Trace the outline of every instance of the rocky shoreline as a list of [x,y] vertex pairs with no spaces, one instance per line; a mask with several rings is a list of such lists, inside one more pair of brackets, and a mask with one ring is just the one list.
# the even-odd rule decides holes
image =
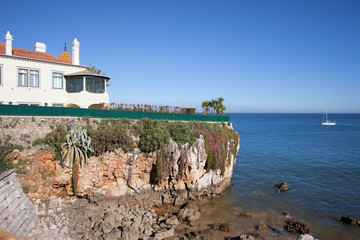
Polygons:
[[298,239],[312,239],[308,234],[306,238],[300,238],[300,234],[308,233],[308,227],[284,215],[280,216],[276,222],[267,222],[256,213],[244,212],[239,209],[236,213],[238,220],[215,218],[208,219],[202,216],[208,213],[204,204],[211,204],[207,200],[197,201],[190,201],[178,207],[162,203],[162,193],[146,193],[135,196],[129,196],[118,198],[99,198],[85,199],[73,198],[63,199],[52,197],[45,201],[38,201],[34,204],[40,220],[38,227],[30,233],[27,239],[31,240],[40,239],[122,239],[126,240],[141,239],[246,239]]

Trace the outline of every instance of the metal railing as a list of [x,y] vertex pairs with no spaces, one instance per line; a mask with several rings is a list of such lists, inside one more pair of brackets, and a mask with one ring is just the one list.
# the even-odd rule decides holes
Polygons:
[[87,109],[78,108],[58,107],[32,106],[10,105],[0,105],[0,115],[15,116],[36,116],[69,117],[84,117],[86,116],[96,118],[125,118],[134,119],[149,118],[155,120],[169,120],[192,121],[224,122],[229,122],[231,117],[227,116],[215,116],[211,115],[191,114],[164,113],[150,112],[121,111],[113,110]]

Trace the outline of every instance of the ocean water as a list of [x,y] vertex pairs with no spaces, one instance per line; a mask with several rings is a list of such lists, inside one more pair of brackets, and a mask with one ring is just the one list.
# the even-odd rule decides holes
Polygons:
[[[221,201],[224,206],[233,208],[238,207],[244,208],[250,211],[271,215],[285,211],[297,219],[307,223],[313,236],[322,239],[360,239],[360,227],[348,226],[339,221],[340,216],[349,215],[360,220],[360,114],[330,114],[328,119],[337,121],[337,126],[321,126],[322,114],[231,114],[230,118],[234,128],[240,135],[240,147],[232,179],[233,186],[220,198],[215,201]],[[277,182],[287,182],[291,188],[288,192],[278,193],[272,185]]]

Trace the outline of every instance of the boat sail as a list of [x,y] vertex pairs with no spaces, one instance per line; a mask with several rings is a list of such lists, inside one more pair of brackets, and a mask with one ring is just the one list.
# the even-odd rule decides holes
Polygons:
[[322,121],[322,125],[328,126],[332,126],[336,125],[336,122],[334,121],[329,121],[328,118],[328,111],[325,112],[327,113],[324,113]]

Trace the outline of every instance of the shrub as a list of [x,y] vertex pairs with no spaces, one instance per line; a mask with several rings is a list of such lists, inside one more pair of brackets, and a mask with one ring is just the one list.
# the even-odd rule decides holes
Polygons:
[[140,120],[140,124],[143,126],[143,130],[140,136],[140,140],[139,145],[141,151],[147,153],[153,152],[157,150],[163,150],[168,143],[170,139],[170,135],[168,130],[163,122],[158,121],[145,118],[145,119]]
[[132,140],[130,136],[124,128],[117,127],[113,126],[109,126],[94,130],[89,130],[89,136],[91,136],[93,144],[93,149],[96,155],[98,156],[108,151],[113,151],[118,148],[122,148],[125,152],[134,151],[134,146]]
[[195,141],[198,134],[197,133],[197,132],[192,130],[190,125],[186,123],[182,122],[173,122],[168,124],[168,127],[171,138],[177,143],[184,144],[188,142],[193,142]]
[[[52,148],[54,149],[55,155],[54,159],[60,160],[61,158],[61,152],[62,150],[61,145],[66,141],[66,137],[67,131],[65,130],[63,125],[59,124],[60,125],[57,125],[53,131],[46,135],[46,136],[43,141],[43,143],[48,145]],[[35,141],[40,142],[39,140],[35,140]]]

